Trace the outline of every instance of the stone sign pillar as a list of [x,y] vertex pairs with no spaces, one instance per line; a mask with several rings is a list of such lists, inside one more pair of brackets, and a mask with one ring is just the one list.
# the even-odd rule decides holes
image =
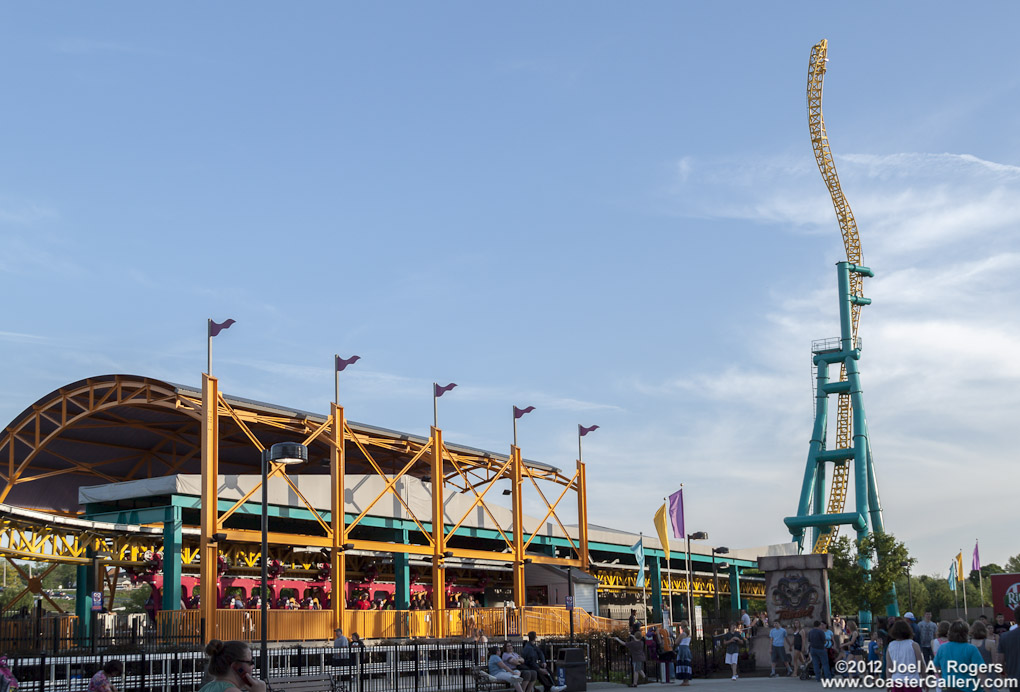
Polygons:
[[806,554],[782,556],[763,556],[758,558],[758,567],[765,572],[765,585],[768,616],[770,624],[777,620],[787,628],[795,620],[800,620],[803,627],[810,628],[815,620],[830,620],[828,582],[828,569],[832,568],[833,560],[831,554]]

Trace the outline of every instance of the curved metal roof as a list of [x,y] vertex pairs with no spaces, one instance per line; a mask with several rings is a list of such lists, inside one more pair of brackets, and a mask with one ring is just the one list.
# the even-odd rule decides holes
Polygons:
[[[97,484],[97,479],[114,482],[174,474],[201,472],[201,389],[141,376],[119,374],[98,376],[73,382],[40,398],[5,427],[0,443],[0,502],[63,513],[78,512],[78,487]],[[303,438],[326,422],[326,416],[289,407],[224,395],[226,403],[244,417],[244,421],[263,445]],[[396,474],[429,438],[347,420],[348,427],[371,452],[372,459],[385,473]],[[261,457],[235,420],[221,415],[219,434],[219,470],[224,474],[259,473]],[[478,468],[503,466],[508,455],[445,442],[446,450]],[[310,462],[291,472],[328,474],[329,447],[317,439],[309,447]],[[348,473],[373,473],[372,464],[359,447],[349,440],[345,447]],[[528,459],[528,467],[562,483],[565,479],[558,468]],[[410,474],[423,477],[428,467],[424,465]]]

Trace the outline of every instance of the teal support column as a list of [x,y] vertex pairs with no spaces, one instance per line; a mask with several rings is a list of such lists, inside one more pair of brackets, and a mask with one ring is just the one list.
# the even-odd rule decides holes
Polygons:
[[[855,278],[874,276],[869,268],[847,262],[838,262],[837,268],[840,326],[839,348],[831,339],[812,344],[813,362],[817,368],[815,423],[796,517],[788,517],[784,520],[800,549],[804,551],[804,529],[809,528],[812,547],[820,537],[831,540],[832,532],[842,525],[852,526],[859,541],[871,532],[882,533],[884,529],[862,391],[860,371],[861,343],[854,331],[854,311],[871,303],[870,299],[853,294]],[[827,399],[829,395],[848,396],[852,425],[850,444],[845,448],[826,450],[825,431],[827,427]],[[853,478],[855,512],[830,512],[825,503],[825,467],[830,462],[834,464],[833,484],[839,483],[832,492],[845,499],[846,487]],[[842,366],[846,376],[844,380],[830,381],[827,368],[838,364]],[[860,558],[859,565],[866,570],[872,566],[866,556]],[[859,622],[863,625],[870,620],[870,614],[861,612]]]
[[[410,605],[410,575],[409,554],[405,553],[393,553],[394,570],[395,576],[394,608],[397,610],[408,610]],[[402,532],[402,542],[406,545],[409,540],[408,532],[405,528]]]
[[76,568],[75,612],[78,619],[78,627],[79,641],[85,644],[90,638],[92,578],[90,566],[81,565]]
[[662,622],[662,573],[661,569],[660,558],[655,557],[650,566],[651,593],[653,606],[652,616],[654,621],[658,622]]
[[[815,470],[815,479],[813,485],[813,505],[812,509],[814,514],[823,514],[826,510],[825,498],[826,494],[825,480],[826,476],[826,465],[823,463],[816,463]],[[810,553],[818,539],[821,531],[821,527],[816,527],[811,530],[810,537],[810,545],[806,547]]]
[[182,509],[178,506],[167,506],[165,510],[163,538],[163,584],[161,610],[177,610],[181,608],[182,592],[181,586],[182,568],[181,550],[182,546]]
[[[808,516],[811,512],[812,504],[819,501],[819,483],[824,486],[824,468],[819,479],[817,456],[825,447],[827,428],[828,396],[824,390],[829,381],[828,372],[828,363],[822,360],[815,359],[817,370],[815,418],[798,508],[798,516]],[[804,535],[802,530],[792,532],[799,548],[803,551],[804,543]],[[811,532],[810,540],[814,540],[817,534],[817,530]],[[820,511],[815,503],[815,512]]]
[[731,604],[731,609],[732,613],[737,613],[743,607],[739,585],[740,567],[731,564],[729,582],[730,582]]

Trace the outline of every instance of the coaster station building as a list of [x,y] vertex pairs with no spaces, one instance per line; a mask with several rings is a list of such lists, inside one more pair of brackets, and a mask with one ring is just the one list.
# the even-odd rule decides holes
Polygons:
[[[109,375],[74,382],[38,400],[5,428],[0,444],[0,553],[23,575],[18,559],[77,566],[76,612],[49,619],[78,638],[88,636],[93,606],[113,608],[120,573],[151,586],[150,618],[165,632],[201,634],[205,639],[249,638],[261,629],[257,601],[262,592],[270,599],[270,638],[279,641],[326,640],[337,626],[366,637],[467,636],[478,629],[490,637],[524,633],[563,634],[570,630],[567,596],[574,596],[573,624],[576,630],[610,629],[612,621],[598,614],[624,617],[643,600],[632,551],[636,535],[587,524],[585,465],[579,461],[567,470],[525,459],[517,446],[504,455],[449,443],[435,426],[425,438],[350,421],[335,403],[326,416],[223,395],[214,376],[204,375],[200,389],[137,376]],[[714,552],[705,543],[695,543],[692,552],[694,596],[732,595],[731,606],[739,608],[743,597],[765,598],[762,579],[741,574],[755,568],[758,555],[788,552],[793,544],[728,552],[729,574],[720,582],[712,577]],[[684,545],[675,545],[668,566],[658,540],[646,538],[647,602],[658,620],[663,594],[672,592],[675,613],[685,609],[687,586]],[[261,592],[262,452],[274,443],[300,442],[310,449],[307,464],[270,466],[268,488],[269,582]],[[7,602],[7,611],[19,609],[31,595],[63,611],[41,588],[46,569],[26,577],[28,588]],[[358,601],[388,600],[389,610],[362,610]],[[543,516],[524,515],[525,495]],[[291,600],[305,609],[286,609]]]

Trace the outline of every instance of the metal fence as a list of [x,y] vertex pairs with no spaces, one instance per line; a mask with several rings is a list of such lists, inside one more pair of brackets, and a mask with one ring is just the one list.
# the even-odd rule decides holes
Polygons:
[[[114,648],[122,652],[133,651],[154,653],[185,649],[199,649],[210,639],[252,641],[261,634],[261,611],[252,609],[218,610],[213,624],[204,623],[198,610],[160,611],[154,621],[145,614],[91,614],[87,633],[76,615],[43,616],[40,610],[29,616],[0,619],[0,650],[9,654],[99,653]],[[579,608],[573,611],[552,607],[453,609],[442,611],[344,611],[344,630],[348,633],[358,632],[362,639],[392,639],[472,637],[476,633],[484,633],[490,640],[518,637],[529,631],[535,631],[541,636],[564,636],[572,626],[577,633],[609,631],[612,621],[594,617]],[[273,642],[324,642],[333,639],[333,624],[331,611],[273,610],[269,614],[268,639]]]
[[[341,649],[297,646],[269,650],[270,677],[331,674],[345,692],[472,692],[476,689],[474,669],[485,664],[489,646],[499,644],[495,640],[488,645],[459,641],[423,641]],[[13,673],[20,682],[19,692],[86,692],[90,678],[110,660],[117,659],[124,663],[125,676],[115,683],[118,689],[146,692],[195,692],[203,683],[205,656],[199,651],[134,652],[124,653],[109,650],[96,654],[75,654],[61,653],[24,656],[10,655],[9,662]],[[630,678],[631,665],[627,650],[612,638],[601,635],[591,635],[574,640],[546,638],[540,643],[553,666],[564,648],[580,648],[584,651],[588,680],[624,682]],[[712,640],[695,640],[692,645],[694,675],[702,678],[724,669],[722,648],[713,646]],[[660,679],[662,668],[654,661],[648,661],[645,670],[650,679]],[[259,646],[252,643],[256,671],[261,668]],[[742,661],[741,671],[753,666],[753,659]],[[517,637],[514,648],[520,650],[521,640]]]
[[[299,647],[269,650],[270,678],[330,674],[346,692],[467,692],[475,690],[474,669],[485,661],[486,647],[472,643],[421,642],[339,650],[331,647]],[[87,655],[49,655],[9,658],[10,669],[20,683],[19,692],[86,692],[90,679],[106,662],[116,659],[124,662],[125,676],[115,681],[117,688],[142,692],[195,692],[203,683],[206,657],[196,650],[153,654],[143,653]],[[257,671],[261,665],[257,644],[252,651]]]

